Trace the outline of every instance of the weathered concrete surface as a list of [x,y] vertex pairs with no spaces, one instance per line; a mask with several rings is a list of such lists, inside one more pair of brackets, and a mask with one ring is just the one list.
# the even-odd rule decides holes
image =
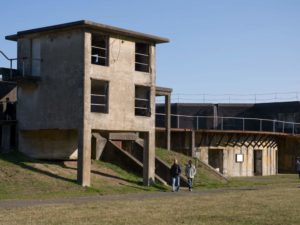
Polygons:
[[109,133],[109,135],[108,139],[111,140],[121,140],[134,141],[138,139],[139,138],[138,133],[128,132],[121,132],[123,133],[117,132],[119,133]]
[[[20,133],[19,136],[19,150],[24,153],[32,157],[55,159],[60,159],[77,158],[78,131],[82,126],[82,116],[83,100],[82,96],[83,88],[83,44],[84,37],[81,31],[69,31],[55,34],[45,34],[34,38],[39,39],[41,44],[40,53],[42,60],[40,70],[41,81],[37,84],[27,82],[19,83],[18,92],[17,116]],[[30,36],[18,40],[18,58],[31,57],[31,45]],[[25,73],[30,76],[31,70],[31,60],[25,60]],[[66,133],[67,137],[64,142],[60,135],[65,136]],[[22,68],[21,62],[19,62],[18,68]],[[73,130],[70,134],[69,130]]]
[[[195,131],[195,139],[193,140],[193,135],[191,131],[171,132],[172,135],[172,149],[183,153],[190,156],[192,153],[191,149],[194,149],[194,156],[198,158],[209,165],[209,152],[216,150],[222,153],[220,160],[221,168],[219,168],[225,176],[229,177],[248,176],[254,176],[254,151],[261,150],[262,154],[261,175],[275,175],[278,171],[277,153],[278,151],[277,140],[270,136],[253,135],[231,134],[209,134]],[[158,144],[164,145],[164,137],[165,133],[162,131],[156,131],[156,143]],[[236,154],[242,154],[244,158],[244,162],[236,162]]]
[[77,159],[78,139],[78,134],[77,130],[34,130],[30,131],[21,131],[19,134],[19,149],[25,154],[33,158],[44,159],[59,159],[59,160],[63,159],[67,160],[68,159]]
[[[92,150],[95,150],[93,151],[92,152],[92,159],[99,160],[104,150],[105,146],[107,142],[107,139],[103,137],[98,133],[93,133],[92,135]],[[94,143],[95,146],[93,146]]]
[[[81,31],[70,31],[61,33],[44,35],[36,38],[40,39],[41,47],[41,56],[42,60],[41,65],[40,76],[42,81],[35,85],[31,83],[20,83],[18,87],[18,117],[20,130],[58,129],[77,129],[82,120],[82,113],[83,101],[82,97],[83,87],[83,49],[84,37]],[[18,40],[18,58],[30,57],[30,37]],[[26,60],[26,73],[31,73],[31,67],[30,60]]]

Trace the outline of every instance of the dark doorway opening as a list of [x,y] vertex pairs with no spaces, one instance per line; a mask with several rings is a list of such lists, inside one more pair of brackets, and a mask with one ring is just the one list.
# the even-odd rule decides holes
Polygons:
[[262,176],[262,150],[254,150],[254,175],[257,176]]
[[223,173],[223,149],[209,149],[208,161],[210,166],[211,166],[221,173]]

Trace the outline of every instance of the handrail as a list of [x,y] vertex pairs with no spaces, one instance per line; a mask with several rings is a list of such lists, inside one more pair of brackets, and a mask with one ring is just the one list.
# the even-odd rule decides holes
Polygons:
[[[249,131],[260,131],[260,132],[264,131],[282,133],[300,134],[300,123],[290,121],[286,121],[273,119],[254,118],[248,117],[241,117],[207,116],[199,116],[175,114],[170,114],[171,118],[177,118],[171,125],[172,128],[195,129],[197,130],[201,128],[202,129],[227,130],[229,130],[228,127],[235,127],[236,130]],[[186,121],[182,122],[181,118],[191,119],[190,123],[186,123]],[[166,116],[166,113],[156,113],[156,116]],[[206,119],[203,127],[203,121],[200,121],[200,119]],[[259,124],[252,123],[257,121]],[[246,125],[250,126],[250,130]],[[239,121],[239,123],[236,122]]]
[[16,58],[9,58],[4,52],[0,50],[0,54],[7,60],[10,61],[10,78],[12,78],[13,72],[12,64],[14,60],[15,61],[21,60],[22,62],[22,75],[24,78],[25,74],[25,65],[24,61],[26,60],[30,60],[43,62],[43,59],[41,58],[32,58],[26,57],[18,58],[20,57]]

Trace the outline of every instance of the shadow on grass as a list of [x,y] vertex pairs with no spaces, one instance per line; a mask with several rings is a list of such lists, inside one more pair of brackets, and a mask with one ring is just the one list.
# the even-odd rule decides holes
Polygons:
[[[64,161],[55,161],[39,160],[30,158],[17,151],[13,151],[9,153],[0,153],[0,159],[7,162],[12,163],[20,167],[33,172],[48,176],[49,177],[72,183],[77,184],[77,180],[68,178],[55,174],[54,174],[48,171],[29,165],[29,163],[38,163],[42,164],[45,163],[50,164],[57,165],[65,169],[74,170],[78,170],[76,169],[78,168],[65,165]],[[149,187],[144,187],[142,181],[135,180],[123,178],[123,177],[110,174],[98,171],[92,170],[91,169],[91,173],[101,176],[107,177],[118,180],[127,182],[129,184],[122,184],[122,185],[136,189],[142,190],[145,191],[150,191]],[[153,187],[159,190],[165,191],[165,188],[160,185],[154,184]]]
[[[91,173],[97,175],[114,179],[121,181],[124,181],[130,184],[125,184],[121,183],[119,184],[128,187],[134,188],[135,189],[139,189],[145,191],[150,191],[150,189],[144,186],[143,182],[130,179],[123,178],[123,177],[106,173],[94,170],[91,170]],[[153,187],[161,191],[165,191],[168,189],[164,186],[163,186],[160,184],[154,183],[156,184],[151,185],[151,187]],[[76,168],[68,166],[66,166],[63,162],[61,166],[63,167],[63,168],[72,170],[76,170]],[[133,186],[136,185],[138,186]],[[131,184],[133,185],[130,185]]]
[[[28,165],[28,163],[43,163],[43,161],[32,159],[31,159],[27,157],[21,153],[16,151],[11,151],[13,152],[5,153],[0,153],[0,159],[14,164],[22,168],[38,173],[57,179],[68,182],[75,183],[76,183],[76,180],[64,177],[38,168]],[[58,163],[55,163],[51,162],[51,163],[56,164]]]

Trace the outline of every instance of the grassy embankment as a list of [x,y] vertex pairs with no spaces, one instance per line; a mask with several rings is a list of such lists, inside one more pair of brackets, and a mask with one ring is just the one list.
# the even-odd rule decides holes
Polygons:
[[[157,185],[153,187],[146,187],[142,185],[142,178],[126,171],[112,164],[99,161],[92,161],[92,167],[91,180],[92,186],[88,188],[83,188],[76,183],[77,169],[77,164],[75,161],[63,162],[57,162],[33,160],[26,157],[20,153],[16,152],[6,154],[0,154],[0,199],[26,199],[49,198],[54,198],[89,195],[100,195],[115,194],[137,192],[162,191],[167,191],[170,189],[161,185]],[[266,177],[240,178],[229,179],[229,182],[225,182],[199,167],[195,182],[194,189],[204,189],[234,187],[239,187],[243,186],[252,187],[264,185],[277,185],[297,182],[292,175],[288,176],[282,175]],[[191,158],[178,153],[161,149],[157,149],[157,156],[171,164],[175,156],[181,164],[185,163]]]
[[42,161],[30,159],[18,152],[14,152],[7,154],[0,154],[0,199],[18,199],[41,198],[65,197],[98,194],[102,195],[107,194],[129,193],[132,192],[166,190],[166,187],[159,185],[152,187],[146,187],[142,185],[142,178],[126,171],[112,164],[99,161],[92,161],[92,168],[91,179],[92,187],[84,188],[76,183],[77,171],[77,164],[75,161],[63,162]]
[[294,175],[282,175],[258,177],[244,177],[228,178],[228,182],[227,182],[210,172],[204,168],[202,168],[200,164],[191,157],[172,151],[166,151],[165,149],[157,148],[156,151],[156,156],[160,158],[170,165],[173,163],[174,158],[176,158],[181,166],[184,173],[184,167],[188,160],[192,160],[197,168],[197,173],[194,180],[194,188],[202,189],[221,188],[247,187],[252,187],[268,185],[277,185],[289,183],[294,183],[299,182],[294,179]]

